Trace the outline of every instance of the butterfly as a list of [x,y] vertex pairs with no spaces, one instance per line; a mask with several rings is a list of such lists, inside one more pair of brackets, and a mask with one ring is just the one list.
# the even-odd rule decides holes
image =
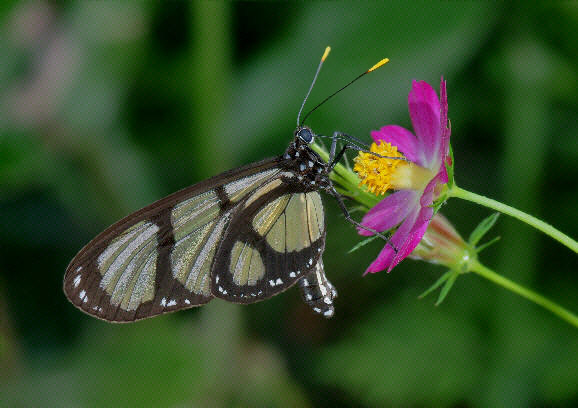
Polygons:
[[225,172],[172,194],[118,221],[93,239],[75,256],[66,269],[63,286],[67,298],[79,309],[95,317],[112,322],[129,322],[206,304],[215,297],[243,305],[265,300],[286,290],[298,282],[304,301],[317,313],[326,317],[333,316],[336,290],[326,277],[322,257],[325,246],[326,232],[325,216],[320,191],[324,191],[337,199],[347,218],[354,223],[329,177],[330,172],[347,148],[363,148],[351,141],[336,155],[336,141],[347,136],[337,132],[333,135],[329,162],[325,162],[310,146],[316,135],[299,121],[301,112],[329,50],[328,46],[298,116],[298,125],[291,143],[282,155]]

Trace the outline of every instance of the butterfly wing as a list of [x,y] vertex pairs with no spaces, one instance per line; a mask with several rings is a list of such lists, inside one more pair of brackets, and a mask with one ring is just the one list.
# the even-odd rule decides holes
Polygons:
[[215,265],[212,277],[212,292],[214,296],[238,303],[251,303],[269,298],[287,289],[314,269],[324,249],[325,237],[324,211],[319,193],[315,191],[307,191],[307,186],[302,183],[296,182],[290,173],[281,173],[280,177],[264,184],[246,197],[233,214],[215,258]]
[[101,233],[82,249],[69,264],[64,279],[64,291],[69,300],[82,311],[108,321],[127,322],[204,304],[212,300],[211,277],[214,255],[223,241],[223,237],[237,206],[262,185],[278,178],[281,171],[279,166],[280,158],[266,160],[221,174],[168,196],[124,218]]
[[325,275],[323,260],[320,258],[314,268],[309,274],[299,281],[299,285],[301,290],[303,299],[313,310],[315,312],[329,318],[334,315],[334,311],[333,301],[337,296],[337,291]]

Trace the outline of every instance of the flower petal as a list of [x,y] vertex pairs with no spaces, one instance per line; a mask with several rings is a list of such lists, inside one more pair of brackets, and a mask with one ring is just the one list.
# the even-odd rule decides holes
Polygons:
[[442,132],[441,139],[441,145],[440,147],[443,158],[442,162],[444,162],[449,153],[449,141],[451,133],[451,128],[448,124],[448,105],[446,87],[446,82],[442,76],[441,80],[440,89],[440,121],[440,128]]
[[387,269],[388,274],[399,263],[413,252],[423,237],[429,225],[429,223],[433,217],[433,207],[422,207],[410,228],[409,234],[407,232],[406,238],[401,245],[396,247],[398,249]]
[[[416,211],[406,218],[389,242],[380,253],[377,258],[368,268],[366,273],[375,273],[386,269],[388,273],[414,250],[422,239],[433,216],[433,207],[423,207],[418,211]],[[398,249],[395,252],[394,248]]]
[[435,91],[429,84],[424,81],[413,81],[412,89],[408,97],[409,111],[415,133],[418,140],[418,144],[422,156],[425,161],[421,166],[428,167],[441,159],[440,150],[442,137],[440,123],[440,112],[441,108],[439,99]]
[[376,143],[381,140],[391,143],[393,145],[397,146],[398,150],[403,153],[406,158],[421,165],[420,160],[421,158],[418,154],[417,139],[409,130],[397,125],[389,125],[381,128],[380,130],[371,132],[371,136]]
[[[419,199],[418,192],[410,190],[400,190],[386,197],[372,208],[363,218],[361,225],[371,228],[380,232],[388,230],[402,222],[417,204]],[[373,233],[364,229],[358,228],[358,234],[365,236],[371,236]]]
[[390,271],[400,260],[398,260],[394,265],[394,261],[396,257],[396,248],[398,252],[409,237],[412,228],[419,212],[419,207],[413,207],[413,211],[407,217],[382,250],[374,262],[370,265],[366,271],[366,273],[375,273],[384,270]]

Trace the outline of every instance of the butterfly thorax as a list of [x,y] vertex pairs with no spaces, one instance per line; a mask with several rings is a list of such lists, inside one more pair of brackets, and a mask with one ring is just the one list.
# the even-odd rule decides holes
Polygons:
[[298,181],[301,185],[311,190],[328,189],[331,185],[328,175],[328,166],[315,151],[312,150],[310,146],[313,138],[305,140],[302,135],[304,132],[307,137],[312,135],[311,131],[307,128],[298,128],[295,133],[295,137],[293,141],[286,150],[283,156],[283,165],[285,169],[295,174]]

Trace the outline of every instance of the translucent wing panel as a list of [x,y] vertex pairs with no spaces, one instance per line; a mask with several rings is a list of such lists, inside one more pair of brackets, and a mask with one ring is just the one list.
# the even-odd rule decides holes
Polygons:
[[256,173],[232,182],[225,186],[225,191],[230,201],[235,203],[239,201],[249,193],[252,192],[259,187],[265,182],[269,180],[280,172],[280,169],[276,168],[270,169]]
[[[156,272],[157,250],[157,234],[159,227],[155,224],[144,221],[136,224],[111,241],[109,245],[98,258],[98,269],[102,277],[99,285],[110,297],[110,303],[126,310],[135,310],[141,303],[154,299],[154,283]],[[86,291],[83,303],[88,301]]]
[[262,279],[265,273],[264,265],[259,252],[248,244],[237,241],[233,247],[233,250],[231,254],[231,271],[233,275],[233,280],[237,285],[242,286],[246,285],[255,286],[258,280]]

